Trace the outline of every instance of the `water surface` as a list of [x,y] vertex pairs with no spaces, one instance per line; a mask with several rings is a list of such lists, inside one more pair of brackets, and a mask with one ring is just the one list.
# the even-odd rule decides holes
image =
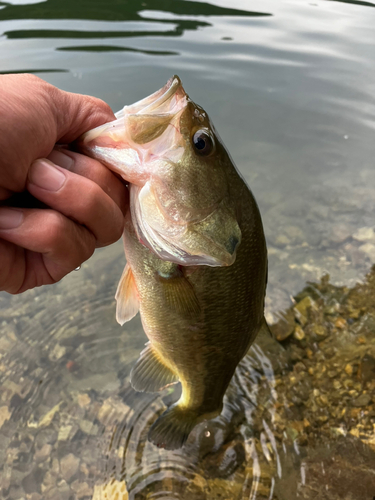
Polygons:
[[[266,316],[273,323],[308,279],[315,281],[328,271],[334,284],[351,286],[363,277],[375,260],[374,215],[375,211],[374,138],[375,3],[369,2],[216,0],[210,3],[198,1],[55,1],[34,2],[16,1],[0,3],[0,73],[30,71],[65,90],[95,95],[107,101],[115,111],[161,87],[171,75],[177,72],[191,97],[206,109],[260,205],[269,249],[270,266]],[[289,429],[278,431],[276,419],[292,396],[279,389],[285,382],[282,370],[292,373],[297,362],[280,366],[280,351],[258,342],[235,376],[222,417],[197,428],[186,449],[176,452],[156,451],[146,440],[147,428],[164,406],[160,396],[135,394],[129,386],[129,370],[146,340],[138,318],[121,328],[115,322],[114,292],[124,264],[121,243],[100,251],[88,262],[57,285],[12,297],[0,293],[1,354],[0,369],[2,380],[0,410],[1,486],[3,499],[114,498],[126,483],[131,498],[219,499],[224,498],[278,499],[313,498],[330,450],[344,460],[334,473],[349,468],[345,458],[353,446],[365,471],[370,470],[373,456],[348,437],[312,449]],[[332,474],[327,481],[327,496],[338,487]],[[370,335],[364,351],[352,350],[361,357],[372,352]],[[303,422],[303,415],[287,416],[292,421]],[[341,357],[337,363],[353,364],[358,362]],[[309,346],[304,346],[306,355],[299,354],[307,364]],[[105,487],[113,478],[112,490]]]

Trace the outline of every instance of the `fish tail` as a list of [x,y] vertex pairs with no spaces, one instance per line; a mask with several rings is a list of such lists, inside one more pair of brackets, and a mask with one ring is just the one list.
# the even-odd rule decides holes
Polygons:
[[181,448],[185,443],[191,431],[202,419],[195,411],[190,411],[180,407],[177,403],[165,411],[154,423],[151,427],[147,439],[160,448],[164,448],[170,450]]

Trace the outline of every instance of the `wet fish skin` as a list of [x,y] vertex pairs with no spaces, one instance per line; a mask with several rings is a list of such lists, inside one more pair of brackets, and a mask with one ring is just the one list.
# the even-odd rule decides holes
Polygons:
[[[180,400],[165,411],[152,426],[148,438],[158,446],[173,450],[183,446],[191,431],[200,421],[220,415],[225,392],[239,362],[246,353],[264,322],[264,303],[267,275],[267,251],[259,209],[251,192],[239,174],[204,110],[188,99],[178,116],[176,147],[185,149],[177,162],[170,161],[159,175],[154,175],[152,187],[157,193],[155,201],[162,206],[155,222],[146,202],[144,210],[150,221],[165,232],[160,234],[167,240],[165,253],[170,260],[165,260],[152,250],[153,241],[140,241],[140,230],[134,213],[141,186],[131,186],[135,197],[132,213],[126,214],[124,240],[127,264],[117,292],[118,318],[122,321],[129,320],[139,309],[145,332],[150,341],[131,372],[131,382],[135,390],[153,392],[179,380],[183,386]],[[144,138],[156,141],[168,130],[167,120],[154,119],[151,128],[147,128],[147,118],[139,120],[136,136],[139,143]],[[203,156],[191,146],[194,133],[202,129],[211,134],[214,144],[213,152]],[[142,181],[133,172],[133,167],[124,165],[122,172],[124,178],[144,186],[151,178],[142,172]],[[103,161],[94,146],[88,147],[86,140],[85,152]],[[174,235],[174,226],[184,226],[183,234]],[[108,166],[118,172],[120,163],[114,165],[109,161]],[[171,251],[168,245],[168,234],[175,245]],[[164,225],[163,213],[168,223]]]
[[[242,180],[233,183],[233,189],[240,189],[239,211],[243,213],[239,224],[243,235],[235,263],[228,267],[191,266],[180,269],[181,275],[175,279],[185,280],[191,285],[201,310],[195,314],[178,310],[169,303],[165,290],[166,282],[160,278],[160,269],[164,274],[164,263],[138,241],[130,220],[127,221],[125,230],[126,254],[137,284],[142,322],[146,334],[164,362],[182,383],[182,399],[162,415],[150,431],[150,439],[159,446],[169,449],[177,448],[183,445],[193,427],[201,421],[219,415],[222,409],[223,397],[237,365],[248,350],[262,325],[267,262],[265,246],[258,209],[250,192],[241,184]],[[170,426],[169,432],[164,432],[167,418]],[[184,432],[180,433],[180,421],[184,424]]]

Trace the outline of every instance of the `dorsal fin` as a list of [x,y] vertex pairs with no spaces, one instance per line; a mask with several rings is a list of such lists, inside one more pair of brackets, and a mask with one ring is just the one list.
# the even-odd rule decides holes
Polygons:
[[139,392],[157,392],[167,385],[178,382],[178,376],[167,366],[165,364],[153,345],[149,342],[141,353],[139,358],[131,371],[131,384],[134,389]]
[[137,290],[133,274],[129,265],[127,262],[119,282],[115,297],[117,302],[116,311],[116,320],[121,325],[133,318],[139,310],[139,302]]

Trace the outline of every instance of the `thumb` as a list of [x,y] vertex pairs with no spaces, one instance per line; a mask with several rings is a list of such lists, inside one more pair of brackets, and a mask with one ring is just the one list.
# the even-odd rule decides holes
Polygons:
[[68,143],[72,142],[85,132],[100,125],[115,119],[114,114],[109,105],[100,99],[90,96],[60,91],[59,99],[60,103],[59,109],[56,106],[54,110],[57,127],[57,142]]

